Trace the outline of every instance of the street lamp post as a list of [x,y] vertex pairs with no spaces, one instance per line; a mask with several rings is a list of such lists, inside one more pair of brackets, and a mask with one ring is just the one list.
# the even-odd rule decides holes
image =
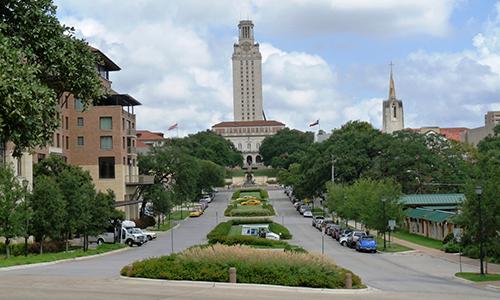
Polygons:
[[28,234],[29,226],[28,210],[27,199],[27,189],[29,182],[27,179],[23,179],[22,184],[24,191],[24,201],[25,219],[25,234],[24,239],[25,237],[24,246],[24,254],[26,258],[28,255],[28,246],[29,232]]
[[[386,206],[386,198],[383,198],[382,201],[383,207],[383,209],[384,223],[386,227],[387,225]],[[384,246],[384,252],[386,249],[386,229],[385,227],[383,232]]]
[[477,196],[478,200],[478,208],[479,228],[479,235],[480,265],[480,274],[484,276],[484,259],[483,238],[483,230],[482,209],[482,187],[478,185],[475,189],[475,192]]

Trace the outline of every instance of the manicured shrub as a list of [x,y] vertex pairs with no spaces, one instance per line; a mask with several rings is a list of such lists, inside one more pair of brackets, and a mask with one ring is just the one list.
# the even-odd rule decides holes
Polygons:
[[[176,280],[211,281],[216,282],[228,282],[228,268],[233,267],[237,268],[238,282],[243,283],[268,284],[290,286],[298,286],[318,288],[344,288],[346,270],[337,266],[329,259],[323,256],[294,251],[266,251],[253,249],[245,246],[228,246],[216,244],[209,247],[194,247],[177,254],[135,262],[131,265],[125,267],[120,271],[123,276]],[[364,288],[359,277],[353,274],[353,288]]]
[[452,241],[454,240],[454,234],[452,233],[450,233],[446,235],[442,242],[443,242],[443,245],[447,244]]
[[269,219],[263,218],[264,219],[255,218],[253,219],[238,219],[230,220],[226,222],[220,223],[211,231],[207,234],[207,238],[211,244],[219,243],[229,245],[243,244],[248,245],[272,247],[284,246],[289,245],[283,241],[277,241],[250,236],[227,237],[233,225],[252,224],[266,224],[270,223],[270,230],[275,233],[282,233],[281,239],[291,239],[292,236],[286,227],[276,223]]
[[[43,253],[53,253],[60,252],[65,250],[65,241],[60,241],[55,240],[51,241],[45,241],[43,244]],[[24,243],[10,244],[10,252],[12,256],[20,256],[24,255]],[[40,250],[40,245],[38,242],[28,243],[28,254],[39,254]],[[0,242],[0,253],[5,253],[5,244]]]
[[461,245],[452,241],[444,245],[443,244],[442,250],[446,252],[447,253],[458,253],[460,250]]
[[279,234],[281,239],[283,239],[287,240],[292,238],[292,236],[288,229],[280,224],[276,223],[271,223],[269,227],[272,232]]

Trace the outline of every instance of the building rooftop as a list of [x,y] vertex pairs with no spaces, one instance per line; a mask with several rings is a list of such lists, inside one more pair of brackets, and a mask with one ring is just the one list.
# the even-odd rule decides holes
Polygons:
[[101,51],[98,49],[91,46],[89,46],[92,52],[96,53],[102,60],[108,71],[118,71],[122,69],[114,62]]
[[403,205],[410,206],[446,206],[457,205],[461,203],[466,199],[464,194],[457,193],[455,194],[415,194],[407,195],[403,196],[400,200]]
[[110,95],[106,98],[94,104],[101,106],[116,105],[125,106],[135,106],[142,105],[141,103],[131,96],[127,94],[114,94]]
[[285,126],[285,124],[278,121],[270,120],[255,120],[253,121],[235,121],[221,122],[216,124],[211,127],[213,128],[234,127],[248,127],[269,126]]
[[164,134],[160,132],[153,132],[146,130],[137,130],[136,133],[138,140],[164,140]]
[[409,208],[405,211],[405,215],[410,218],[428,220],[428,221],[440,223],[445,221],[449,223],[453,223],[452,217],[454,217],[457,213],[438,210],[434,210],[421,208]]

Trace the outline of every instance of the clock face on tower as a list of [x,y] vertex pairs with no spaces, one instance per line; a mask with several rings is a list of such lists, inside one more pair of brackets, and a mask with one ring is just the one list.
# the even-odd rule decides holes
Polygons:
[[250,51],[251,47],[251,43],[247,42],[243,42],[245,43],[241,43],[243,44],[241,45],[243,50],[246,51]]

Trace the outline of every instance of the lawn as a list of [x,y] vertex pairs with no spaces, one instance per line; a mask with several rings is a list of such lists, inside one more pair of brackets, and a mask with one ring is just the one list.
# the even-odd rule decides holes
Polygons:
[[60,260],[94,255],[116,250],[121,248],[128,247],[124,244],[105,244],[93,249],[89,249],[86,253],[81,249],[64,252],[51,253],[37,254],[31,254],[26,257],[24,256],[14,256],[7,259],[2,256],[0,259],[0,267],[6,267],[18,265],[32,264],[37,263],[48,262]]
[[260,192],[241,192],[240,195],[241,199],[242,198],[245,196],[249,196],[254,197],[258,199],[261,199],[262,201],[261,197]]
[[[169,215],[165,216],[164,224],[161,224],[159,230],[157,225],[148,227],[147,229],[153,231],[166,231],[176,225],[174,222],[169,222]],[[183,210],[182,213],[182,219],[181,216],[181,211],[176,211],[171,213],[170,216],[170,220],[173,221],[177,221],[182,220],[188,217],[189,215],[189,211],[187,210]]]
[[429,238],[415,234],[410,233],[403,231],[398,231],[391,233],[391,235],[397,238],[411,242],[419,245],[436,249],[441,250],[441,249],[443,245],[442,241],[434,239]]
[[393,242],[388,242],[390,241],[386,240],[386,250],[383,249],[383,245],[384,243],[383,238],[377,238],[379,237],[376,238],[377,244],[377,250],[379,251],[388,253],[401,252],[412,250],[414,249],[407,247],[406,247]]
[[489,274],[481,275],[478,273],[464,272],[460,272],[455,274],[455,276],[468,280],[476,282],[491,281],[500,281],[500,274]]
[[242,232],[242,226],[240,225],[233,225],[230,230],[228,234],[226,235],[229,237],[241,236]]

